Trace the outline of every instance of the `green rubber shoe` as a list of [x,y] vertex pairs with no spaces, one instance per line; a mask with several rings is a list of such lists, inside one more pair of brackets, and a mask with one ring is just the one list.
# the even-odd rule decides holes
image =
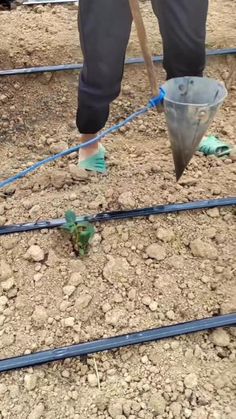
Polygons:
[[218,137],[212,135],[207,137],[203,137],[203,138],[199,145],[198,150],[198,151],[202,152],[205,156],[214,155],[220,157],[227,155],[229,155],[231,151],[231,147],[219,139]]
[[106,173],[107,169],[106,163],[105,160],[105,156],[106,152],[105,148],[101,145],[100,144],[99,150],[96,154],[78,163],[78,167],[86,170],[101,173]]

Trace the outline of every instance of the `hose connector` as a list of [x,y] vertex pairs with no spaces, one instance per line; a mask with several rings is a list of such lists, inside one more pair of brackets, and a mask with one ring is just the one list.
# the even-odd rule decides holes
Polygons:
[[150,99],[148,106],[149,108],[153,108],[163,104],[164,99],[165,95],[165,91],[161,88],[160,87],[159,94],[159,95]]

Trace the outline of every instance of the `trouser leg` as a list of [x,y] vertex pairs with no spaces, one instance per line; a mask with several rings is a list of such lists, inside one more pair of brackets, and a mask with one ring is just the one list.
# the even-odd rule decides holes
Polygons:
[[84,63],[80,77],[78,106],[77,117],[77,125],[80,132],[84,134],[92,134],[98,132],[105,124],[109,115],[109,104],[119,95],[124,66],[125,55],[131,29],[132,19],[128,0],[80,0],[79,11],[79,28],[81,44],[84,57]]
[[163,43],[163,48],[164,60],[163,65],[167,74],[167,79],[184,76],[202,76],[205,65],[205,48],[206,26],[208,7],[208,0],[152,0],[153,9],[159,21],[159,25]]

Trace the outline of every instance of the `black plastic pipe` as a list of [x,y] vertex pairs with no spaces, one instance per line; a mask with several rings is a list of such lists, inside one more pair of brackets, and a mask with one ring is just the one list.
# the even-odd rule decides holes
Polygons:
[[[81,70],[84,64],[66,64],[51,66],[44,66],[25,68],[14,69],[4,70],[0,70],[0,76],[12,76],[23,75],[43,73],[50,72],[57,72],[64,71]],[[207,51],[206,54],[208,56],[213,56],[236,55],[236,48],[232,48],[230,49],[219,49]],[[144,58],[130,58],[125,61],[125,65],[138,64],[144,64]],[[163,56],[154,56],[152,60],[156,63],[159,63],[163,61]]]
[[[152,215],[156,215],[193,210],[208,209],[218,207],[232,206],[236,204],[236,197],[225,198],[212,200],[193,201],[195,202],[160,205],[152,207],[143,208],[139,208],[131,210],[115,211],[100,213],[93,215],[89,215],[77,217],[77,222],[82,221],[88,221],[92,223],[101,222],[120,220],[141,217],[147,217]],[[0,235],[8,235],[10,234],[28,232],[37,230],[57,228],[62,227],[65,223],[65,219],[53,219],[55,220],[39,221],[35,223],[25,223],[21,224],[7,225],[0,227]]]
[[26,368],[74,357],[86,356],[91,354],[114,349],[118,349],[122,347],[130,346],[169,338],[182,335],[223,327],[236,326],[236,313],[233,313],[220,316],[198,320],[157,328],[147,330],[98,340],[90,342],[77,344],[65,347],[33,353],[33,354],[19,356],[0,360],[0,372],[4,372],[21,368]]

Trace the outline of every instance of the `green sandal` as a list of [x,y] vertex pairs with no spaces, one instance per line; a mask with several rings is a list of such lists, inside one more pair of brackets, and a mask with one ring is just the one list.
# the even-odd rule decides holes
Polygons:
[[107,169],[105,158],[106,152],[105,148],[101,145],[100,144],[99,150],[96,154],[78,163],[78,167],[86,170],[101,173],[106,173]]
[[207,137],[203,137],[203,138],[199,145],[198,150],[198,151],[202,152],[205,156],[214,155],[220,157],[227,155],[229,155],[231,151],[231,147],[219,139],[218,137],[212,135]]

